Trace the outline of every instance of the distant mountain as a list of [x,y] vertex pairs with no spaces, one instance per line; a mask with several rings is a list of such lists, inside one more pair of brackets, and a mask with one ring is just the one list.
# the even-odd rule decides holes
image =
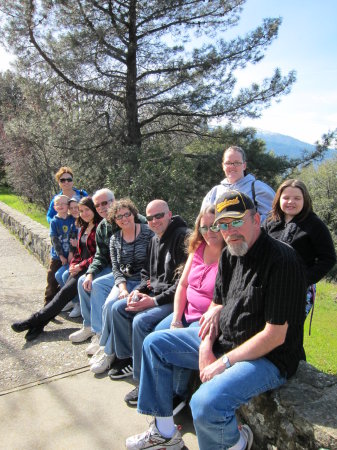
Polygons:
[[301,141],[290,136],[285,135],[271,132],[259,129],[257,128],[256,137],[261,139],[265,141],[266,145],[267,151],[272,151],[278,156],[285,156],[295,158],[300,156],[304,150],[311,152],[315,150],[315,146],[311,144]]

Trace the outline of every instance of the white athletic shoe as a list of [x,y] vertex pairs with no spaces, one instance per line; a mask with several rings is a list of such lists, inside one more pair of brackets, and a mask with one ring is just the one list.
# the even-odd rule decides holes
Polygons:
[[111,355],[108,355],[104,353],[101,359],[97,360],[91,365],[90,370],[92,372],[96,374],[98,374],[106,372],[111,366],[111,365],[115,358],[115,354]]
[[71,310],[74,306],[75,305],[71,302],[73,301],[71,301],[67,303],[61,311],[62,312],[66,312]]
[[89,364],[91,365],[95,363],[97,361],[102,358],[102,356],[104,353],[104,347],[99,347],[99,348],[96,352],[89,360]]
[[99,342],[100,340],[100,335],[96,334],[94,334],[91,339],[91,342],[86,349],[86,351],[87,355],[91,356],[95,354],[100,348]]
[[130,450],[149,449],[166,450],[179,450],[184,447],[184,443],[180,432],[176,426],[174,435],[170,438],[166,438],[161,435],[158,430],[155,424],[155,420],[150,424],[150,428],[146,432],[127,438],[126,443],[126,448]]
[[82,327],[81,329],[71,334],[70,333],[69,340],[75,343],[78,343],[83,342],[87,340],[94,335],[94,333],[91,329],[91,327]]
[[239,430],[240,432],[243,436],[246,441],[247,444],[246,445],[245,450],[250,450],[252,446],[253,440],[253,433],[249,426],[246,424],[239,426]]

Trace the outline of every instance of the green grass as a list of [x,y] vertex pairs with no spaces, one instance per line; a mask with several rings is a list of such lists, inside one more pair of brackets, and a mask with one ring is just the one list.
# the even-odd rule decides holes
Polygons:
[[46,219],[46,211],[40,207],[28,202],[28,201],[11,193],[9,189],[5,187],[0,186],[0,201],[1,201],[16,210],[26,215],[37,222],[49,228],[49,225]]
[[309,329],[310,315],[308,316],[305,324],[304,341],[304,346],[306,353],[308,362],[322,371],[331,374],[337,375],[337,284],[320,281],[317,286],[317,293],[315,301],[315,306],[311,330],[311,336],[309,336]]

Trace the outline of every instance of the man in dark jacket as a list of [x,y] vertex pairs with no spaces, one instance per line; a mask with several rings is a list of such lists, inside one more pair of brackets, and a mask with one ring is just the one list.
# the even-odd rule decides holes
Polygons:
[[[116,302],[113,307],[113,323],[115,347],[117,358],[108,375],[113,379],[122,378],[133,374],[135,379],[139,380],[141,363],[142,345],[145,338],[155,327],[159,322],[173,311],[173,300],[178,280],[176,269],[186,261],[185,242],[187,227],[185,222],[180,216],[173,216],[166,202],[162,200],[154,200],[147,205],[146,216],[149,226],[155,234],[149,244],[147,262],[141,274],[141,282],[137,290],[133,291],[127,299]],[[133,390],[133,401],[137,404],[138,389]],[[135,302],[134,296],[138,297]]]

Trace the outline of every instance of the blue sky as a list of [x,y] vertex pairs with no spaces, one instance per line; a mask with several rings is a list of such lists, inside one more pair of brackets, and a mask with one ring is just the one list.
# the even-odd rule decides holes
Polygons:
[[253,120],[244,120],[241,124],[247,126],[253,126],[266,130],[286,134],[305,141],[309,143],[313,143],[329,130],[337,129],[337,0],[248,0],[244,7],[240,22],[235,31],[240,34],[252,29],[260,23],[263,17],[282,17],[283,21],[279,31],[278,37],[267,50],[266,56],[257,66],[252,66],[238,77],[239,82],[247,85],[253,80],[259,81],[265,76],[271,75],[274,67],[279,67],[284,74],[293,69],[297,71],[297,81],[294,85],[290,94],[281,98],[281,103],[273,102],[272,106],[264,111],[261,119]]
[[[240,85],[247,86],[253,81],[259,81],[272,74],[275,67],[279,67],[284,74],[294,69],[297,73],[297,81],[289,95],[282,97],[279,103],[273,102],[271,107],[265,110],[261,119],[241,121],[241,126],[253,126],[265,130],[289,135],[312,144],[320,138],[322,134],[337,127],[337,0],[247,0],[239,24],[231,33],[231,37],[235,34],[241,35],[253,29],[260,24],[262,19],[268,17],[282,17],[283,21],[277,38],[268,49],[265,57],[257,66],[251,66],[237,76]],[[0,70],[8,68],[8,57],[0,48]]]

